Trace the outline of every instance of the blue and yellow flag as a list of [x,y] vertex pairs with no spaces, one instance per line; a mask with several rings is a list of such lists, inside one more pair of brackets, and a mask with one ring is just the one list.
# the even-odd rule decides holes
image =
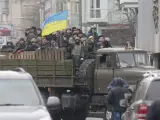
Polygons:
[[60,12],[52,15],[45,20],[42,25],[42,36],[45,36],[57,31],[66,29],[67,28],[67,24],[68,12],[67,10]]

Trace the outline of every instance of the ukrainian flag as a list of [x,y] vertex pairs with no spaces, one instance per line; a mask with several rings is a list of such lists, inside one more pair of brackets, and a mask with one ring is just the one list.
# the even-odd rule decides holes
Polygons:
[[57,31],[66,29],[67,28],[67,24],[68,12],[67,10],[60,12],[52,15],[45,20],[42,25],[42,36],[45,36]]

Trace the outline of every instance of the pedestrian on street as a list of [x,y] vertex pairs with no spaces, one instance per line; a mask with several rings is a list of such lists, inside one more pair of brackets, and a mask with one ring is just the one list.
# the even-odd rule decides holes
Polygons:
[[154,101],[150,107],[149,106],[148,113],[146,119],[147,120],[160,120],[160,113],[159,115],[160,111],[160,100],[155,100],[157,101]]
[[121,101],[122,103],[125,98],[125,93],[129,93],[130,92],[128,88],[123,87],[123,83],[121,79],[116,79],[114,84],[114,88],[113,88],[109,91],[107,99],[109,104],[112,106],[112,120],[121,120],[121,117],[124,112],[125,112],[126,108],[127,107],[121,106]]
[[108,91],[115,87],[116,81],[118,79],[120,80],[123,85],[123,87],[128,88],[129,86],[129,84],[123,79],[119,77],[119,78],[114,78],[110,83],[107,88]]

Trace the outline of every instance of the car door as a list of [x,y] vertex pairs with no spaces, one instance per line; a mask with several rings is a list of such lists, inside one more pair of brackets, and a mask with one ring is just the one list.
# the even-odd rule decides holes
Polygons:
[[134,94],[133,92],[133,97],[130,103],[130,105],[127,109],[125,113],[125,115],[124,120],[136,120],[137,116],[137,114],[136,116],[137,112],[135,108],[139,107],[138,106],[143,100],[144,99],[147,87],[147,83],[146,82],[143,82],[139,83],[139,84],[135,92]]

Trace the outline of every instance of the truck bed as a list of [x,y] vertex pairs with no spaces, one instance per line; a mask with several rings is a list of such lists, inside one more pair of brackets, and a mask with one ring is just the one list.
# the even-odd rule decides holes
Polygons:
[[46,60],[28,59],[1,59],[0,62],[0,70],[10,70],[16,67],[21,67],[31,74],[33,77],[35,81],[39,87],[73,87],[74,85],[73,79],[74,81],[73,61],[71,60],[67,60],[59,61],[51,59],[50,60]]

